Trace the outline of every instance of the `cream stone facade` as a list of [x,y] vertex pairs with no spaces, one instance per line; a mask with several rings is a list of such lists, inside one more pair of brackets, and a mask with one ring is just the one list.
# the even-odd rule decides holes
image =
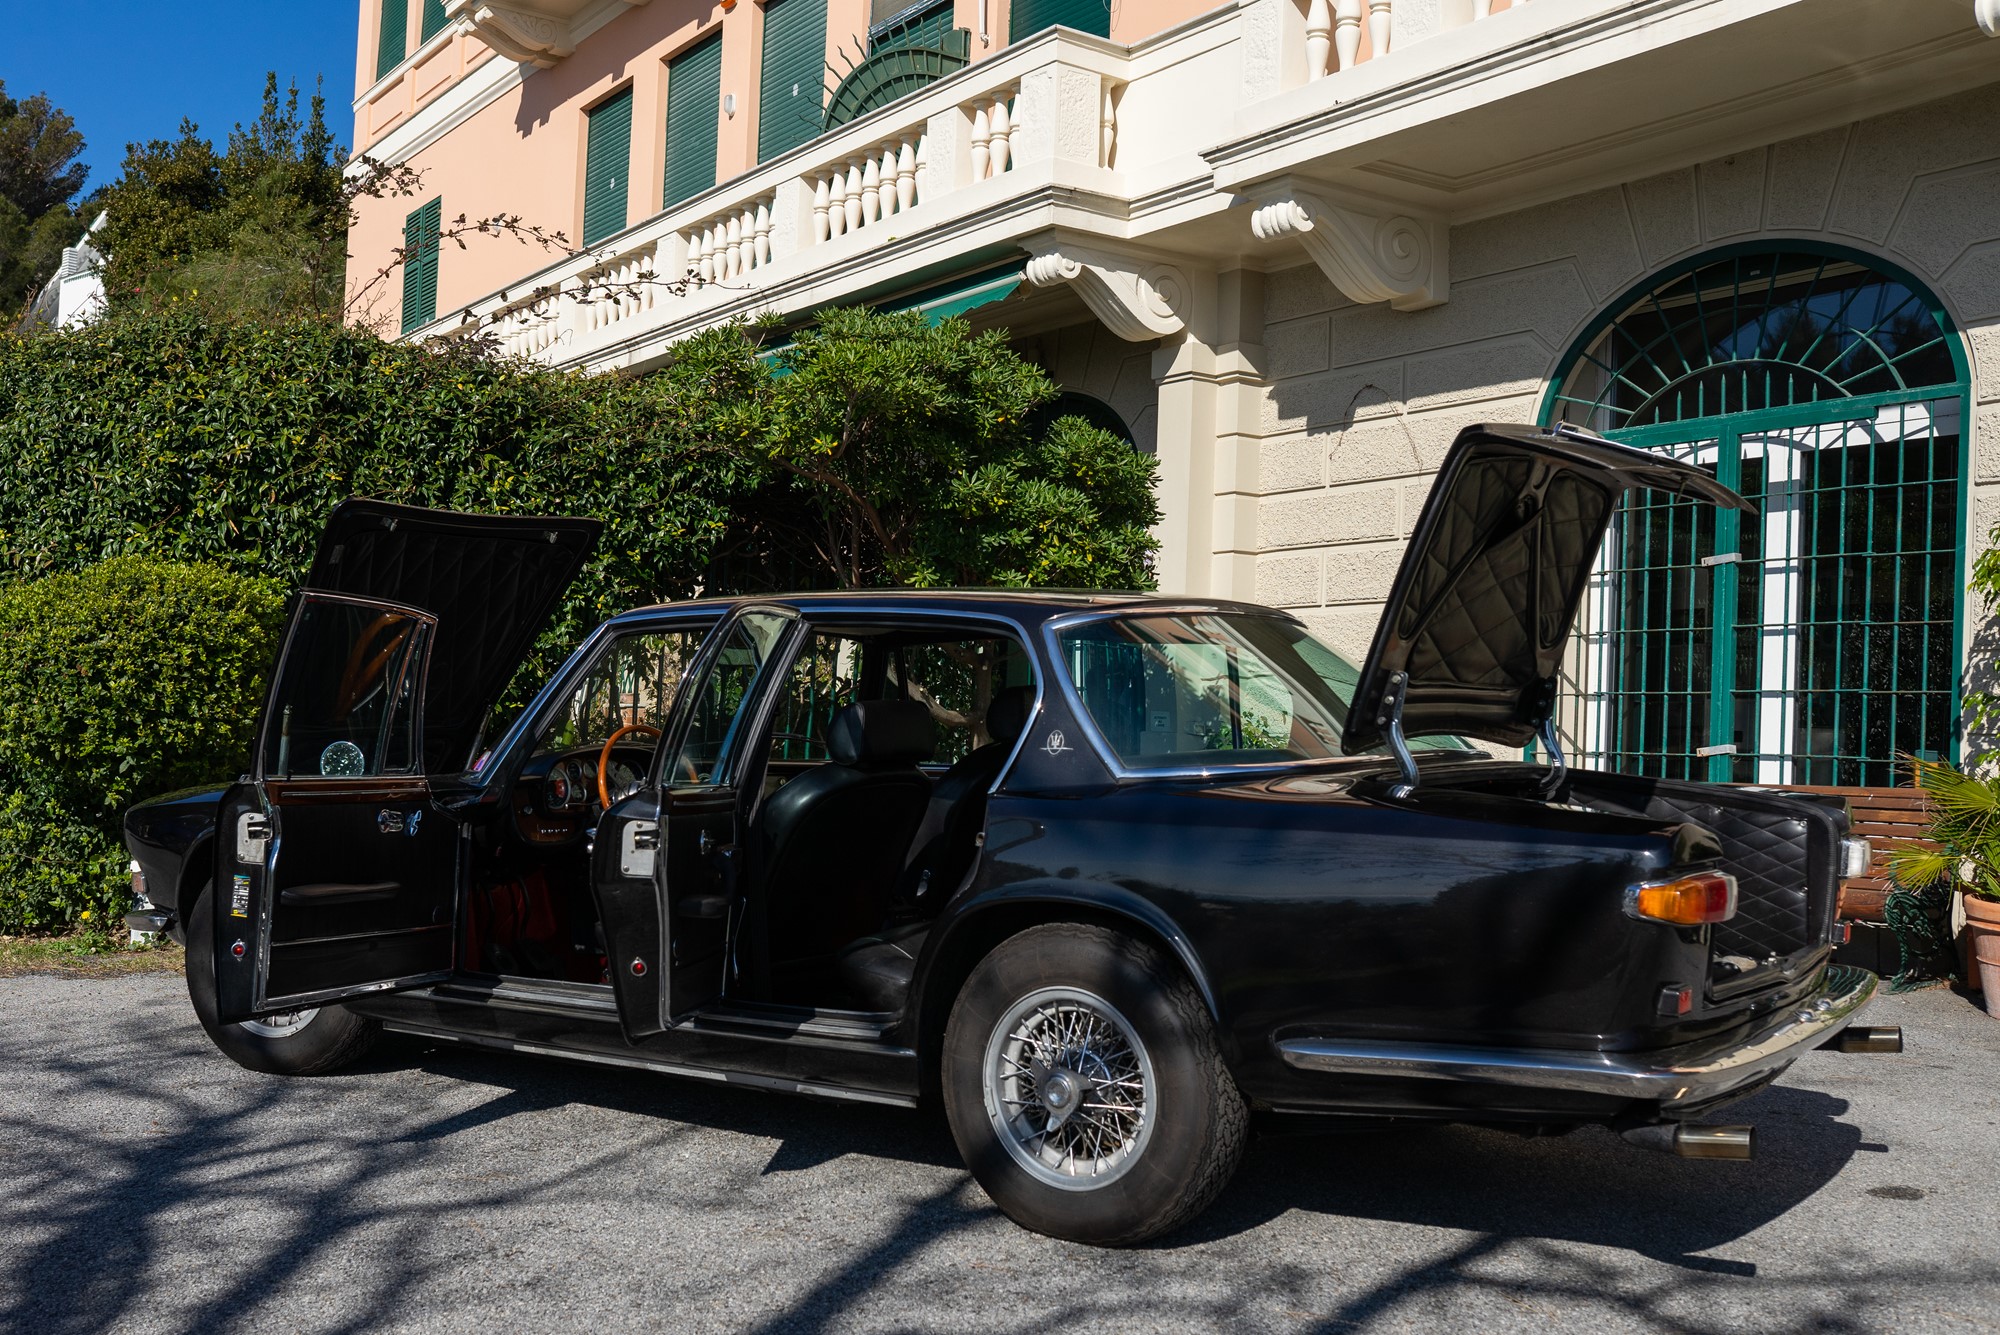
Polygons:
[[[378,81],[367,0],[356,141],[373,158],[415,165],[447,215],[508,213],[576,237],[584,224],[585,112],[627,87],[633,94],[628,226],[577,254],[551,255],[491,237],[442,257],[434,318],[409,336],[444,339],[481,329],[514,354],[590,369],[658,367],[688,333],[750,314],[800,317],[830,302],[950,304],[978,326],[1003,328],[1068,389],[1106,404],[1160,464],[1160,587],[1292,608],[1346,655],[1361,657],[1433,474],[1455,433],[1476,421],[1548,422],[1569,412],[1554,388],[1597,333],[1655,281],[1721,255],[1817,256],[1848,288],[1908,293],[1957,378],[1891,404],[1939,442],[1929,495],[1952,508],[1951,562],[1926,549],[1921,577],[1950,601],[1950,654],[1924,649],[1915,668],[1955,711],[1967,661],[1992,628],[1963,590],[1969,564],[2000,514],[2000,22],[1989,0],[1252,0],[1109,5],[1102,36],[1057,26],[1007,40],[1009,0],[950,0],[970,63],[758,162],[759,0],[449,1],[454,26]],[[660,210],[667,61],[720,31],[723,98],[715,187]],[[1696,571],[1743,560],[1736,586],[1769,614],[1741,631],[1783,670],[1752,683],[1736,728],[1807,727],[1769,702],[1816,689],[1776,635],[1770,560],[1716,551]],[[1578,661],[1564,735],[1585,752],[1611,750],[1588,704],[1634,688]],[[371,202],[353,233],[359,282],[401,242],[411,200]],[[860,0],[829,0],[828,61],[863,48],[872,11]],[[1820,776],[1805,760],[1719,773],[1742,748],[1708,738],[1718,777]],[[1926,713],[1920,749],[1958,753],[1966,741]],[[1873,593],[1841,612],[1865,634],[1884,616]],[[1862,724],[1855,746],[1908,747],[1911,736]],[[1812,401],[1859,382],[1844,370],[1815,380]],[[1863,555],[1915,571],[1918,557],[1882,546]],[[365,306],[394,321],[396,295],[385,282]],[[1688,431],[1746,439],[1728,414]],[[1776,445],[1738,451],[1775,479]],[[1753,283],[1730,295],[1757,325]],[[433,62],[459,73],[419,92]],[[1804,541],[1763,520],[1762,541]]]

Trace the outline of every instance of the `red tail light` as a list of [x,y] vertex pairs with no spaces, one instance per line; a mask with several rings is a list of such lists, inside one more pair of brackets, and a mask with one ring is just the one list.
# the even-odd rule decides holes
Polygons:
[[1634,918],[1690,926],[1726,921],[1735,915],[1737,905],[1737,885],[1733,876],[1718,872],[1705,872],[1668,881],[1643,883],[1627,888],[1625,911]]

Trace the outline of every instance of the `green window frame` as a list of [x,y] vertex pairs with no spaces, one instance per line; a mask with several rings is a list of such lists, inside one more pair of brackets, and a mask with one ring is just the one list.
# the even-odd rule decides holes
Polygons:
[[628,225],[633,89],[629,86],[586,112],[586,130],[582,242],[586,247],[623,230]]
[[1785,785],[1894,786],[1902,754],[1958,759],[1970,401],[1969,365],[1948,313],[1918,278],[1873,256],[1815,242],[1752,242],[1703,253],[1640,283],[1588,326],[1567,354],[1543,404],[1542,421],[1576,421],[1623,443],[1685,459],[1746,495],[1755,512],[1725,512],[1654,493],[1634,493],[1616,517],[1579,616],[1572,735],[1583,762],[1661,777]]
[[445,29],[449,20],[445,10],[445,0],[422,0],[420,42],[427,42]]
[[407,334],[436,319],[441,235],[442,198],[435,198],[407,215],[404,232],[405,261],[403,266],[401,332]]
[[1109,37],[1110,17],[1109,0],[1015,0],[1010,15],[1010,41],[1019,41],[1046,28],[1059,25],[1101,37]]
[[868,35],[868,55],[873,55],[884,50],[902,47],[938,47],[954,29],[954,0],[934,0],[932,4],[913,6],[870,28]]
[[827,7],[823,0],[767,0],[763,13],[763,39],[758,112],[758,161],[763,161],[810,141],[821,132],[824,111],[827,25]]
[[408,30],[408,0],[381,0],[376,73],[377,80],[383,78],[407,56]]
[[664,178],[662,208],[667,208],[715,186],[718,176],[721,63],[721,33],[669,59],[667,80]]

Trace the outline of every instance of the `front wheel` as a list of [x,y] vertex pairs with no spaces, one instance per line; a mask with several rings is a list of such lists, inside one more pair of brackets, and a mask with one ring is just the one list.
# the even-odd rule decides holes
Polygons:
[[1004,941],[975,968],[953,1007],[945,1034],[942,1084],[946,1111],[957,1145],[980,1185],[1009,1216],[1030,1229],[1060,1238],[1101,1245],[1129,1245],[1171,1230],[1192,1219],[1221,1192],[1241,1159],[1248,1112],[1221,1058],[1213,1024],[1192,984],[1175,964],[1142,942],[1102,927],[1049,923]]
[[203,895],[188,918],[185,969],[190,1000],[204,1030],[223,1053],[246,1068],[264,1073],[299,1076],[321,1074],[347,1065],[363,1056],[379,1037],[379,1024],[333,1004],[241,1022],[219,1022],[215,972],[213,912],[215,893]]

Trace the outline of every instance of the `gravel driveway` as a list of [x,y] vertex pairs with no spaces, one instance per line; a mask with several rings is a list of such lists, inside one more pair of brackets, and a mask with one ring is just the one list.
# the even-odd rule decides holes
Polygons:
[[1867,1019],[1908,1026],[1903,1057],[1813,1054],[1731,1117],[1759,1124],[1761,1159],[1751,1164],[1686,1162],[1632,1148],[1601,1131],[1534,1141],[1463,1127],[1309,1136],[1265,1127],[1234,1185],[1191,1232],[1136,1251],[1102,1252],[1026,1234],[999,1215],[960,1167],[941,1120],[391,1040],[359,1070],[292,1082],[243,1072],[211,1049],[191,1018],[177,977],[0,980],[0,1329],[43,1335],[105,1330],[415,1331],[824,1330],[890,1331],[1411,1330],[1839,1331],[2000,1329],[2000,1029],[1961,998],[1935,991],[1874,1002]]

